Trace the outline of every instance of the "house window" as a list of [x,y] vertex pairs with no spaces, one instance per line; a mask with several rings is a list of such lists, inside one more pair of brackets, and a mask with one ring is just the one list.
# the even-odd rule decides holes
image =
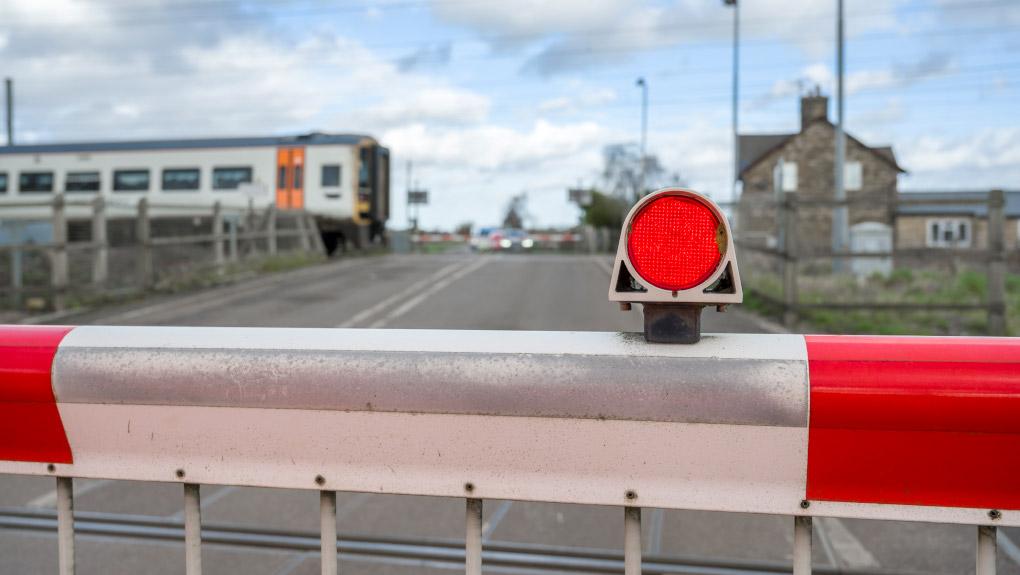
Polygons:
[[150,174],[149,170],[118,170],[114,172],[113,181],[113,191],[148,191],[150,182]]
[[100,176],[99,172],[71,172],[66,175],[65,184],[65,190],[68,192],[96,192],[100,190]]
[[862,188],[862,166],[860,162],[856,161],[853,161],[844,163],[844,189],[848,191],[860,191]]
[[236,189],[243,183],[250,183],[252,180],[252,167],[224,167],[213,169],[213,189],[220,190],[231,190]]
[[971,224],[969,220],[958,218],[950,219],[928,219],[927,224],[927,234],[926,243],[927,247],[948,248],[967,248],[971,246]]
[[162,173],[162,189],[172,191],[188,191],[199,190],[200,186],[200,170],[196,168],[178,168],[174,169],[164,169]]
[[796,162],[792,162],[780,160],[776,165],[773,171],[774,187],[775,191],[790,192],[796,192],[798,187],[798,166]]
[[340,165],[334,164],[332,165],[323,165],[321,173],[321,187],[339,187],[341,176],[341,169]]
[[44,193],[53,191],[54,179],[53,172],[24,172],[19,175],[19,192],[32,193]]
[[6,193],[8,185],[8,177],[6,172],[0,172],[0,193]]

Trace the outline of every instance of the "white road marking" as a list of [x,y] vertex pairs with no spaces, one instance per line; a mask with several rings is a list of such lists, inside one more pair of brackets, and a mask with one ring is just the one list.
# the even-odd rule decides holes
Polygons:
[[836,518],[822,518],[816,520],[820,527],[824,526],[836,557],[839,562],[835,566],[855,569],[876,568],[880,567],[879,563],[872,553],[870,553],[857,537],[852,534],[843,521]]
[[487,522],[484,523],[482,529],[482,541],[485,542],[491,540],[493,531],[498,527],[509,511],[512,505],[513,501],[503,501]]
[[172,311],[176,313],[193,313],[219,306],[234,299],[276,287],[306,276],[314,276],[321,272],[331,272],[361,268],[369,264],[371,260],[360,260],[341,262],[297,270],[286,274],[273,275],[256,279],[247,283],[224,286],[183,297],[173,298],[169,300],[103,316],[95,321],[114,323],[132,320],[166,311]]
[[373,316],[394,305],[398,302],[412,296],[417,292],[423,289],[431,283],[439,280],[452,272],[460,266],[469,265],[462,262],[457,262],[444,267],[427,277],[412,284],[403,290],[385,299],[353,316],[344,322],[335,326],[338,328],[347,328],[354,327]]
[[1020,549],[1006,534],[1000,527],[997,531],[997,538],[998,548],[1002,550],[1012,561],[1018,565],[1020,565]]
[[[102,487],[112,482],[111,480],[102,479],[96,480],[88,480],[78,479],[73,481],[73,494],[75,498]],[[55,489],[33,499],[26,504],[26,507],[33,508],[55,508],[57,497],[57,493]]]
[[650,515],[650,522],[647,553],[651,555],[657,555],[661,552],[662,540],[664,525],[664,510],[659,508],[652,508]]
[[[204,511],[210,506],[239,488],[235,486],[224,486],[208,495],[202,495],[200,498],[200,509]],[[170,519],[182,520],[184,517],[184,509],[169,516]]]
[[433,284],[424,291],[408,300],[398,307],[394,309],[384,317],[370,325],[371,328],[380,328],[385,326],[391,321],[400,317],[407,313],[422,303],[429,297],[444,289],[454,282],[467,275],[477,270],[483,266],[488,262],[488,258],[479,258],[468,265],[459,269],[452,274],[440,280]]
[[613,266],[608,263],[604,257],[600,256],[595,256],[590,260],[594,263],[599,267],[605,271],[607,275],[612,276],[613,270]]
[[[813,522],[813,531],[821,545],[823,551],[829,564],[834,567],[838,567],[839,563],[835,555],[834,549],[827,532],[821,523],[820,519],[815,519]],[[791,546],[793,541],[791,537]],[[792,554],[790,556],[792,559]]]

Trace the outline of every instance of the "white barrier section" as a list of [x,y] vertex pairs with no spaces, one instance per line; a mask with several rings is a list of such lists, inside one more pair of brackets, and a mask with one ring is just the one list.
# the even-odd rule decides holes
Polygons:
[[[73,464],[55,464],[57,476],[126,479],[238,485],[635,506],[797,514],[806,489],[808,389],[805,343],[801,336],[709,335],[697,346],[649,346],[637,335],[603,333],[111,327],[78,327],[63,338],[53,362],[53,391],[73,456]],[[52,474],[43,463],[3,461],[0,472]]]

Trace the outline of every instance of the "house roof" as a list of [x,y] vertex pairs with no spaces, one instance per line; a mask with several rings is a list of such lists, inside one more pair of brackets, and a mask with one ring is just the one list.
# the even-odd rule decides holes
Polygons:
[[[741,177],[746,170],[756,164],[770,152],[784,145],[802,132],[784,134],[740,134],[738,140],[738,171]],[[898,165],[892,147],[888,146],[870,147],[847,133],[848,138],[875,154],[901,173],[907,171]],[[831,123],[824,119],[818,119],[817,121]]]
[[0,147],[0,155],[48,153],[72,153],[157,150],[208,148],[252,147],[296,145],[327,145],[332,144],[353,145],[372,137],[359,134],[334,134],[319,132],[289,136],[238,137],[129,141],[85,142],[22,145]]
[[[896,211],[897,215],[934,215],[987,217],[987,203],[977,203],[945,204],[944,200],[958,200],[962,201],[985,200],[988,195],[988,191],[953,191],[931,192],[916,192],[904,191],[900,193],[900,198],[916,200],[939,200],[940,203],[899,205]],[[1004,194],[1006,202],[1004,210],[1006,217],[1020,218],[1020,191],[1006,191]]]
[[772,150],[783,144],[797,134],[750,134],[739,136],[739,153],[738,170],[741,174],[749,167]]

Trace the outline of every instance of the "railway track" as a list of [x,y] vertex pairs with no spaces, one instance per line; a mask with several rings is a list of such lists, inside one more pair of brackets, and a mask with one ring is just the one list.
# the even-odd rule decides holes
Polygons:
[[[623,551],[501,542],[485,542],[482,561],[487,568],[534,573],[576,573],[617,574],[623,572]],[[450,539],[407,538],[341,534],[337,546],[342,558],[365,558],[417,562],[423,565],[462,568],[464,564],[464,541]],[[76,536],[99,536],[131,542],[158,541],[184,542],[183,522],[172,518],[79,511],[74,513]],[[274,530],[235,525],[207,524],[202,527],[203,544],[235,548],[254,547],[264,550],[301,553],[318,553],[320,542],[318,532]],[[792,566],[782,563],[654,555],[643,558],[643,574],[724,575],[765,575],[790,572]],[[56,533],[57,521],[55,510],[7,507],[0,509],[0,529]],[[904,573],[882,570],[851,570],[828,567],[816,567],[814,573],[826,575],[898,575]]]

